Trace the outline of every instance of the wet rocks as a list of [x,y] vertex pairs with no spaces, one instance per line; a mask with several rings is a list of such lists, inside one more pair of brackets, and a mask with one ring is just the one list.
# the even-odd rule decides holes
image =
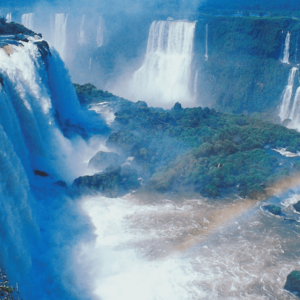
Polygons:
[[287,279],[284,288],[292,293],[293,293],[299,297],[300,295],[300,271],[294,270],[287,276]]
[[293,206],[296,211],[300,213],[300,201],[295,204]]
[[126,166],[122,168],[121,167],[115,168],[114,167],[106,169],[105,171],[91,176],[83,176],[78,178],[74,180],[72,187],[73,191],[78,194],[82,194],[101,193],[109,197],[115,197],[122,196],[131,191],[140,187],[140,183],[138,180],[137,172],[129,167],[130,166]]
[[109,167],[117,167],[121,165],[121,164],[125,162],[125,160],[120,157],[121,156],[116,153],[112,152],[107,152],[99,151],[89,162],[89,168],[93,168],[99,170],[103,170]]
[[38,170],[34,170],[34,174],[41,177],[48,177],[49,176],[46,172]]
[[271,213],[275,215],[281,215],[281,209],[280,207],[275,205],[269,204],[270,205],[265,205],[264,208],[265,209]]

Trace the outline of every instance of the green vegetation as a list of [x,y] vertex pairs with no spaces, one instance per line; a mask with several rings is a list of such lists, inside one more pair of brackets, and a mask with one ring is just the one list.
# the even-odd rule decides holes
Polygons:
[[[249,114],[256,112],[265,113],[273,117],[277,115],[277,107],[281,102],[281,95],[287,83],[289,72],[292,66],[300,62],[300,50],[295,48],[300,30],[299,21],[291,18],[281,17],[226,17],[208,17],[201,22],[197,23],[195,44],[196,62],[195,68],[199,70],[198,84],[199,104],[215,107],[218,111]],[[290,65],[282,64],[280,60],[283,52],[283,45],[288,30],[291,34],[290,55]],[[209,57],[208,62],[204,61],[205,47],[205,27],[207,23],[209,29],[208,42],[208,51]]]
[[120,104],[120,109],[116,114],[115,123],[119,124],[120,130],[109,137],[106,145],[124,151],[126,155],[135,157],[135,161],[143,167],[138,175],[148,182],[148,187],[164,192],[174,190],[187,190],[199,192],[205,196],[216,197],[228,192],[237,192],[244,197],[249,196],[254,198],[264,192],[265,188],[270,186],[279,180],[289,175],[292,169],[288,160],[282,162],[283,158],[270,148],[285,147],[294,152],[300,150],[300,134],[293,130],[289,130],[281,126],[272,124],[245,116],[218,113],[212,109],[192,108],[182,109],[180,103],[176,104],[172,110],[168,111],[161,109],[148,108],[145,102],[134,103],[124,100]]
[[0,299],[3,300],[8,300],[21,299],[19,293],[17,289],[9,285],[9,281],[8,283],[7,277],[3,271],[3,270],[0,269]]
[[107,196],[111,197],[115,197],[122,196],[132,190],[140,187],[136,171],[129,167],[125,166],[114,168],[116,167],[106,168],[105,172],[96,174],[92,176],[83,176],[76,179],[73,183],[72,188],[78,193],[86,193],[100,192]]
[[6,23],[6,19],[4,17],[0,17],[0,35],[8,35],[21,34],[32,35],[36,34],[32,31],[23,26],[23,25],[12,22],[10,23]]
[[98,103],[108,101],[114,101],[120,99],[107,91],[97,90],[97,88],[93,85],[88,83],[88,84],[81,85],[77,84],[74,84],[78,97],[79,100],[82,105],[86,105],[94,103]]
[[285,285],[284,288],[285,289],[293,293],[298,293],[296,294],[300,295],[300,271],[295,271],[297,270],[293,271],[287,276],[287,280]]
[[255,1],[247,0],[211,0],[206,2],[200,7],[200,11],[204,11],[210,13],[216,13],[231,14],[242,11],[243,13],[248,12],[259,14],[271,13],[273,15],[291,15],[298,16],[300,9],[300,5],[299,1],[295,0],[272,0],[274,1],[262,0]]
[[281,209],[280,207],[275,205],[270,204],[263,207],[271,213],[275,215],[281,215]]

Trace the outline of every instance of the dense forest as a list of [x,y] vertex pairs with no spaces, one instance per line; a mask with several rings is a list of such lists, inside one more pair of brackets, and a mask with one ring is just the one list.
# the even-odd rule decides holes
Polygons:
[[[165,110],[158,108],[149,108],[145,102],[140,101],[136,103],[119,98],[111,98],[111,107],[117,107],[114,129],[117,129],[108,137],[107,146],[127,157],[134,157],[134,163],[132,167],[144,181],[147,187],[161,192],[189,190],[197,192],[209,197],[216,197],[232,192],[237,192],[242,196],[258,197],[268,187],[287,176],[292,172],[298,172],[300,165],[299,159],[295,157],[293,167],[288,160],[271,149],[278,148],[285,148],[289,151],[294,152],[300,151],[300,133],[286,128],[242,115],[225,114],[219,113],[213,109],[197,107],[183,109],[178,102],[171,110]],[[95,103],[96,98],[91,98],[91,91],[94,90],[94,95],[99,94],[98,102],[107,102],[110,98],[102,97],[103,91],[98,91],[90,85],[83,86],[75,85],[81,99],[86,95],[86,101],[80,100],[83,104]],[[120,178],[118,171],[109,171],[108,177]],[[86,184],[85,180],[77,180],[77,183]],[[90,179],[89,184],[96,181]],[[101,174],[101,181],[105,180]]]

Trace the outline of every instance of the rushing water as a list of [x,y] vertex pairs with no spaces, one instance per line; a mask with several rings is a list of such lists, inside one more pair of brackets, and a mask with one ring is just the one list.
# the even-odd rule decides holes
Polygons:
[[291,111],[291,102],[293,91],[294,84],[296,73],[298,70],[298,68],[294,67],[290,70],[289,74],[288,83],[283,92],[282,97],[282,103],[280,107],[279,114],[281,121],[283,121],[288,118],[290,117]]
[[205,47],[205,59],[207,62],[209,57],[208,54],[208,24],[206,24],[206,32]]
[[101,47],[103,45],[104,39],[104,21],[102,17],[100,16],[98,20],[97,30],[96,39],[97,47]]
[[86,43],[85,34],[84,25],[85,27],[85,16],[84,14],[81,20],[80,28],[79,33],[79,44],[82,45]]
[[[213,201],[204,199],[188,200],[180,202],[166,200],[150,202],[137,200],[134,196],[112,199],[103,197],[87,198],[82,201],[82,209],[90,218],[95,227],[96,239],[94,243],[82,245],[78,261],[86,268],[94,295],[94,299],[111,300],[117,299],[132,300],[148,300],[221,299],[297,299],[283,288],[286,278],[290,271],[298,267],[300,262],[299,217],[291,208],[291,204],[300,199],[300,195],[291,196],[287,194],[281,197],[284,214],[295,221],[285,220],[264,211],[261,203],[237,199],[233,201]],[[274,197],[273,202],[279,200]]]
[[289,63],[289,58],[290,52],[289,54],[290,46],[290,38],[291,34],[288,32],[286,36],[284,48],[282,63],[290,64]]
[[6,17],[6,21],[9,23],[12,22],[12,14],[10,13],[8,13]]
[[27,28],[33,30],[34,24],[34,20],[33,22],[34,17],[34,13],[29,13],[27,14],[23,14],[21,19],[21,23]]
[[193,99],[191,95],[193,82],[191,82],[191,67],[193,52],[195,22],[179,21],[154,21],[150,28],[146,55],[142,66],[134,74],[129,86],[130,90],[128,95],[129,99],[138,100],[146,100],[150,105],[154,105],[162,107],[168,107],[173,106],[178,100],[184,105],[191,104]]
[[59,13],[55,15],[55,21],[54,40],[54,46],[55,48],[59,53],[62,59],[64,60],[66,59],[67,35],[67,27],[68,15],[67,15],[63,13]]

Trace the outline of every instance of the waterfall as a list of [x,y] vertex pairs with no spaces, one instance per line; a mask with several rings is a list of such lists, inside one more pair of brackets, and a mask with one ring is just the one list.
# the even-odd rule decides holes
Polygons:
[[197,92],[198,84],[197,86],[198,80],[198,70],[195,75],[194,82],[194,95],[197,96]]
[[294,81],[296,73],[298,70],[298,68],[294,67],[290,70],[289,74],[288,83],[283,92],[282,97],[282,102],[279,113],[279,118],[280,116],[281,121],[283,121],[288,118],[289,118],[290,114],[290,110],[291,102],[293,91]]
[[298,51],[299,37],[299,33],[298,31],[296,42],[295,57],[295,64],[297,64],[298,60]]
[[12,22],[12,14],[10,13],[8,13],[6,17],[6,21],[9,23]]
[[[72,128],[81,125],[88,131],[90,123],[100,127],[94,121],[93,116],[86,112],[81,111],[76,92],[62,61],[55,50],[51,48],[51,56],[46,54],[49,50],[42,40],[38,41],[31,36],[27,36],[28,42],[17,41],[22,45],[16,46],[15,36],[11,36],[11,45],[8,38],[9,55],[7,48],[0,48],[0,158],[0,227],[0,238],[1,246],[0,266],[4,268],[12,284],[18,282],[23,299],[78,299],[77,294],[73,289],[66,291],[69,279],[63,267],[64,255],[68,254],[67,234],[59,222],[65,222],[69,224],[68,215],[72,210],[68,199],[58,197],[52,186],[41,199],[36,200],[36,194],[40,194],[45,190],[39,179],[34,177],[33,170],[43,171],[50,175],[46,182],[58,180],[71,181],[81,173],[76,166],[78,159],[72,158],[75,143],[64,136],[61,129],[63,124],[69,124]],[[76,144],[81,139],[77,135]]]
[[67,25],[68,15],[67,15],[63,13],[59,13],[55,15],[55,23],[54,42],[54,46],[59,53],[62,59],[65,60],[66,58],[67,35]]
[[191,79],[191,66],[193,54],[193,46],[195,26],[196,22],[180,21],[154,21],[150,28],[146,55],[142,66],[134,74],[130,86],[130,97],[134,100],[142,99],[153,105],[157,105],[161,107],[172,107],[178,100],[185,105],[192,102],[192,97],[190,93]]
[[104,21],[102,17],[100,15],[98,22],[97,28],[97,32],[96,39],[97,47],[101,47],[103,45],[104,39]]
[[83,15],[80,26],[79,35],[79,44],[81,45],[85,44],[86,40],[85,39],[85,33],[84,29],[85,21],[85,15]]
[[89,72],[91,70],[92,60],[92,58],[90,58],[89,63]]
[[283,63],[289,64],[289,57],[290,39],[291,34],[288,32],[286,36],[284,50],[282,62]]
[[33,30],[33,19],[34,15],[33,13],[29,13],[27,14],[23,14],[21,19],[21,23],[27,28]]
[[291,119],[293,123],[299,125],[300,123],[300,87],[298,87],[295,94],[293,106],[290,114],[289,119]]
[[205,56],[205,60],[208,61],[208,24],[206,24],[206,46],[205,44],[206,49]]

